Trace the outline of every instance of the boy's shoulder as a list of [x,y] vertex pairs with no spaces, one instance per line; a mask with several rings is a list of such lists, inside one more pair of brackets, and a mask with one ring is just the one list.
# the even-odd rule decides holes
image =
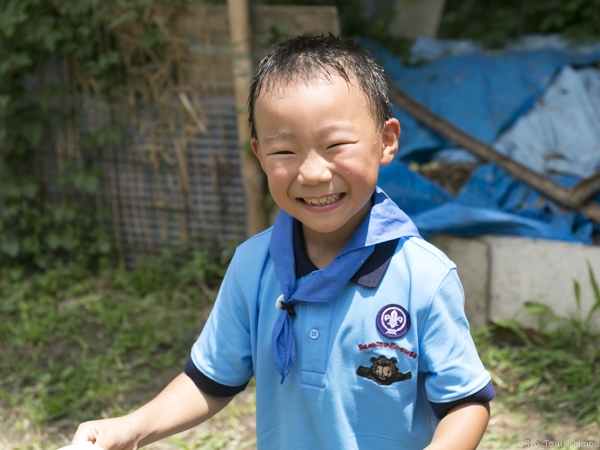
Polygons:
[[268,256],[269,248],[273,227],[271,227],[249,238],[238,246],[235,251],[231,264],[239,264],[246,265],[250,263],[255,264],[259,264],[261,260]]
[[[269,256],[269,246],[271,238],[272,227],[249,238],[236,247],[233,257],[229,263],[224,281],[224,285],[235,285],[242,291],[246,292],[247,295],[251,295],[253,289],[258,286],[258,282],[262,277],[265,264]],[[254,283],[250,281],[257,281]]]
[[271,236],[273,229],[273,225],[263,231],[249,238],[240,244],[236,250],[237,251],[251,251],[259,247],[269,246]]
[[395,256],[399,258],[402,254],[411,261],[429,270],[436,269],[448,271],[456,268],[456,265],[439,249],[424,239],[420,237],[409,236],[401,239],[397,250]]

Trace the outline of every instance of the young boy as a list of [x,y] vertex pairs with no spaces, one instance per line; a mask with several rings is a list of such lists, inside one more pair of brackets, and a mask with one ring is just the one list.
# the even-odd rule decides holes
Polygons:
[[273,227],[241,244],[229,267],[211,315],[193,349],[184,371],[156,399],[126,417],[83,423],[76,432],[72,443],[92,441],[106,450],[133,449],[201,423],[223,408],[255,376],[257,401],[257,440],[259,449],[373,449],[382,447],[404,449],[475,449],[487,425],[493,389],[471,339],[463,308],[463,292],[453,264],[443,254],[422,239],[411,221],[376,185],[380,164],[390,164],[397,150],[400,125],[392,116],[383,73],[364,49],[352,42],[325,36],[293,38],[278,45],[260,64],[251,84],[249,102],[252,148],[266,174],[272,196],[282,211]]

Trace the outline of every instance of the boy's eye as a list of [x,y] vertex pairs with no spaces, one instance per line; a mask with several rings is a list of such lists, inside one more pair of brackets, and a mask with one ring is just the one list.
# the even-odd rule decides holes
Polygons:
[[331,149],[343,146],[349,144],[349,142],[345,142],[345,141],[343,142],[338,142],[327,147],[327,149]]

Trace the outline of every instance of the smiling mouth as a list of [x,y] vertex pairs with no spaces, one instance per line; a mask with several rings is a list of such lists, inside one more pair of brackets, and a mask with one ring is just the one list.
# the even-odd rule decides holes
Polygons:
[[323,206],[331,204],[341,199],[345,194],[341,193],[336,194],[332,194],[327,196],[316,198],[299,198],[302,202],[308,205],[315,206]]

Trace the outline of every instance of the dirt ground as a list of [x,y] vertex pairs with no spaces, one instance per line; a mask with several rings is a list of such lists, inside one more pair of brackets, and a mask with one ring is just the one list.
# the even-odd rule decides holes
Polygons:
[[[537,411],[509,411],[498,401],[492,403],[492,416],[486,433],[478,449],[484,450],[532,448],[542,449],[559,448],[600,448],[600,424],[594,423],[579,428],[573,421],[568,419],[555,423],[544,414]],[[254,389],[248,389],[234,400],[231,405],[210,421],[194,429],[146,447],[150,450],[255,449]],[[0,408],[0,450],[55,450],[61,446],[68,444],[74,430],[59,424],[41,429],[32,425],[25,420],[21,420],[5,408]]]
[[540,411],[509,411],[499,402],[492,402],[492,415],[485,435],[478,449],[483,450],[533,448],[541,449],[560,448],[600,448],[600,424],[592,423],[582,427],[577,426],[574,420],[561,418],[558,422]]

